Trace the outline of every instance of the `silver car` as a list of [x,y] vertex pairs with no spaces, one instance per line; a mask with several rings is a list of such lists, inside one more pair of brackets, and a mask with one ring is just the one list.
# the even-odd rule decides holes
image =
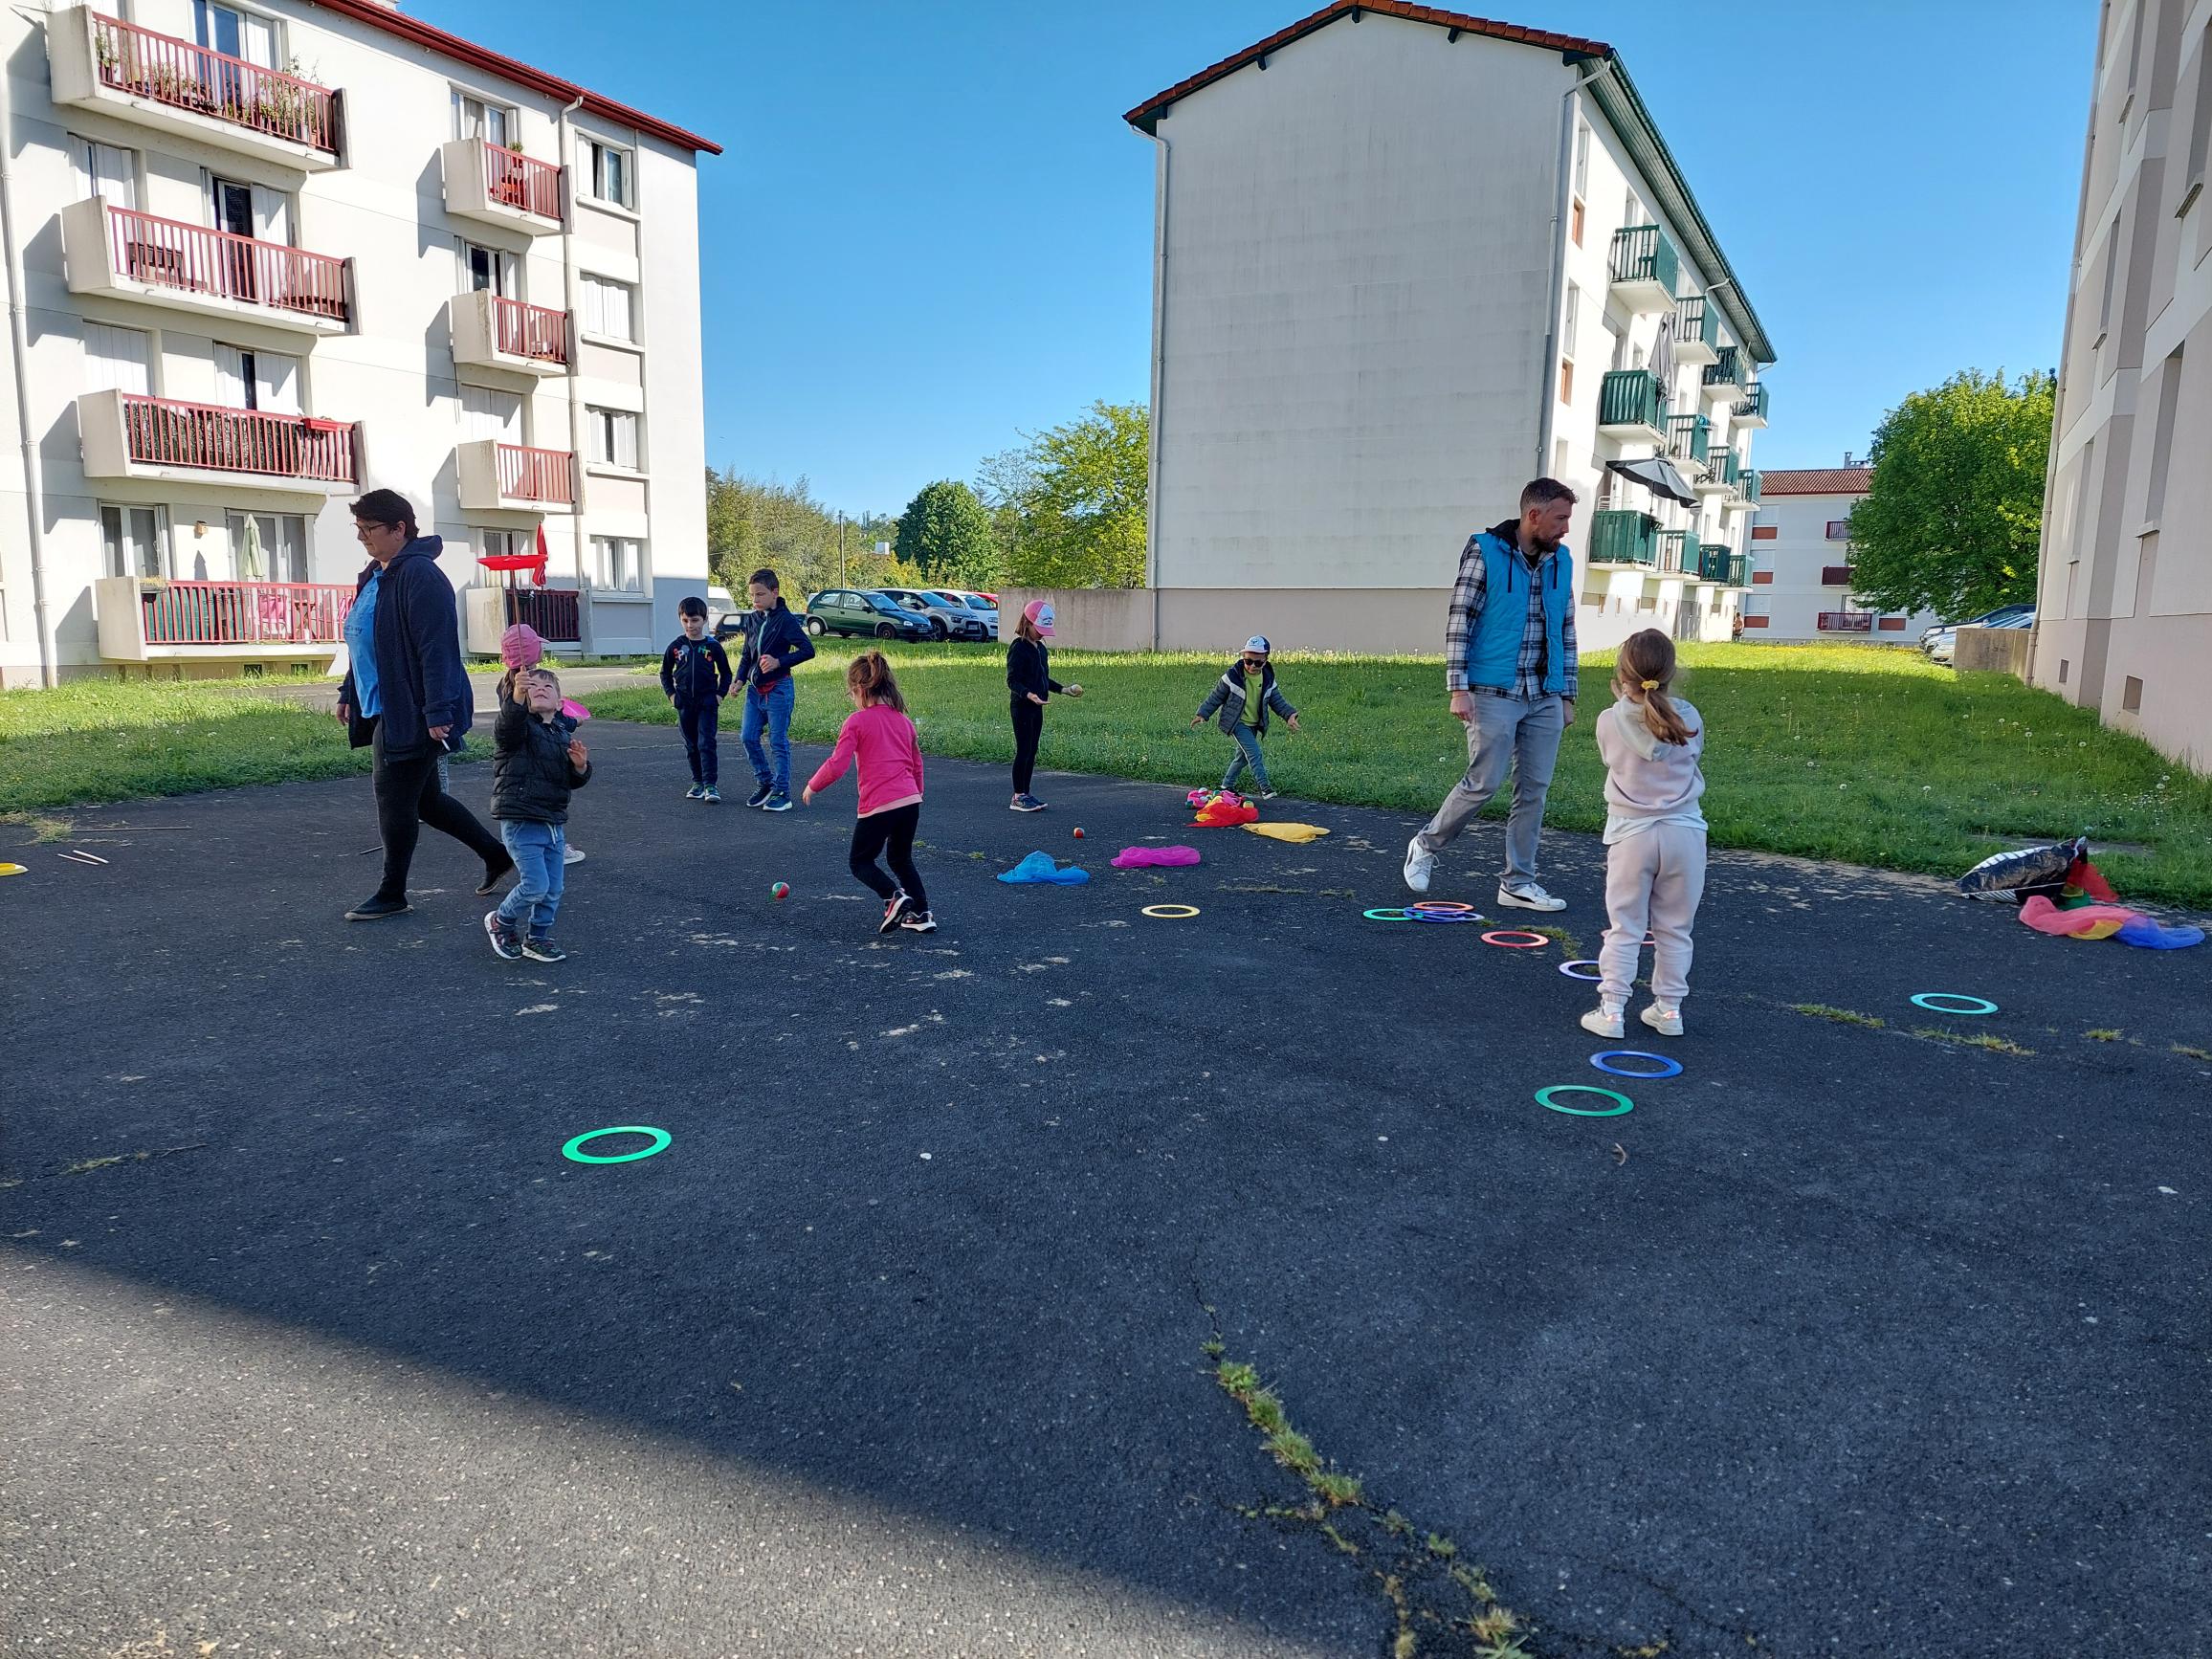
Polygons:
[[984,594],[968,590],[938,589],[933,591],[951,602],[958,604],[980,617],[985,630],[984,639],[995,639],[998,635],[999,611],[996,602]]
[[875,590],[901,608],[928,620],[933,639],[984,639],[992,636],[984,631],[982,619],[964,605],[956,603],[932,590],[883,587]]

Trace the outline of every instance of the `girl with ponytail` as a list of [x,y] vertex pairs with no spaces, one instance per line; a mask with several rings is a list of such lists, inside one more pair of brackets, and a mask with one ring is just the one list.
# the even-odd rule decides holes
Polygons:
[[1619,649],[1612,684],[1617,701],[1599,716],[1594,734],[1606,769],[1607,926],[1600,958],[1600,1006],[1582,1016],[1582,1027],[1600,1036],[1620,1040],[1642,943],[1648,933],[1655,940],[1651,1001],[1640,1020],[1662,1035],[1680,1036],[1684,1030],[1681,1012],[1692,953],[1692,929],[1706,879],[1707,829],[1699,805],[1705,785],[1700,767],[1705,736],[1697,709],[1671,694],[1677,660],[1671,639],[1654,629],[1631,634]]
[[[836,782],[858,760],[858,812],[849,860],[852,874],[886,902],[877,932],[887,935],[897,928],[923,934],[936,931],[923,885],[912,856],[922,797],[923,771],[918,738],[891,667],[879,649],[861,652],[849,665],[846,682],[855,711],[845,720],[833,751],[803,790],[802,802],[809,806],[815,795]],[[877,864],[880,857],[889,865],[889,874]]]

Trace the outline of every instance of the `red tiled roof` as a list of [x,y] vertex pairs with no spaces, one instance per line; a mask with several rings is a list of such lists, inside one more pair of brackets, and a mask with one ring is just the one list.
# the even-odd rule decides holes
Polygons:
[[1611,56],[1613,49],[1605,43],[1459,13],[1400,0],[1332,0],[1331,4],[1260,42],[1186,78],[1128,112],[1125,120],[1148,132],[1170,104],[1305,35],[1348,15],[1369,12],[1583,56]]
[[697,152],[721,155],[720,146],[706,139],[432,26],[376,0],[311,0],[321,9],[380,30],[566,103],[582,99],[582,108],[642,134]]
[[1865,494],[1870,491],[1871,468],[1853,467],[1828,469],[1759,470],[1760,497],[1822,495]]

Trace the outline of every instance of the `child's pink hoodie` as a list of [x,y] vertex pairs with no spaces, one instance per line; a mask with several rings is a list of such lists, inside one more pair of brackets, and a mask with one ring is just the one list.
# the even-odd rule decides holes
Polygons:
[[916,729],[909,717],[882,703],[857,709],[845,719],[833,750],[807,785],[817,794],[842,778],[856,756],[858,763],[858,815],[863,817],[922,800],[923,767]]

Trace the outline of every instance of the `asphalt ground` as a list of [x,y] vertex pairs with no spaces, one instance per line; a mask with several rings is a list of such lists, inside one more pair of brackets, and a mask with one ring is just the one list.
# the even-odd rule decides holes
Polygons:
[[[1444,1537],[1527,1622],[1530,1654],[2189,1655],[2212,1651],[2211,955],[2049,940],[1920,879],[1716,853],[1682,1038],[1674,1079],[1622,1083],[1595,1073],[1563,948],[1500,949],[1470,926],[1387,922],[1410,818],[1277,800],[1268,814],[1332,830],[1306,847],[1192,829],[1179,790],[1048,774],[1049,814],[1010,815],[1000,770],[933,762],[920,856],[942,932],[885,939],[844,864],[852,788],[784,817],[690,805],[675,732],[598,722],[555,967],[494,958],[466,853],[426,834],[410,916],[365,926],[339,919],[376,881],[365,779],[127,804],[75,815],[88,867],[30,845],[0,895],[8,976],[0,1158],[0,1652],[11,1655],[1377,1654],[1470,1652],[1476,1604],[1425,1543]],[[1277,1389],[1293,1422],[1370,1502],[1316,1519],[1208,1371],[1211,1340]],[[1600,845],[1549,835],[1544,871],[1586,956],[1602,929]],[[1490,823],[1445,856],[1433,897],[1492,903],[1499,830]],[[564,1161],[569,1137],[618,1123],[665,1129],[666,1151],[621,1165]],[[1036,848],[1089,868],[1088,886],[1011,888],[991,877]],[[1604,1119],[1545,1111],[1537,1088],[1610,1083],[1635,1109]],[[1198,845],[1198,869],[1114,872],[1123,845]],[[1921,990],[1987,997],[1998,1014],[1943,1018],[1910,1005]],[[1878,1017],[1881,1030],[1791,1011],[1796,1003]],[[1913,1029],[2001,1038],[2029,1053],[1980,1050]]]

